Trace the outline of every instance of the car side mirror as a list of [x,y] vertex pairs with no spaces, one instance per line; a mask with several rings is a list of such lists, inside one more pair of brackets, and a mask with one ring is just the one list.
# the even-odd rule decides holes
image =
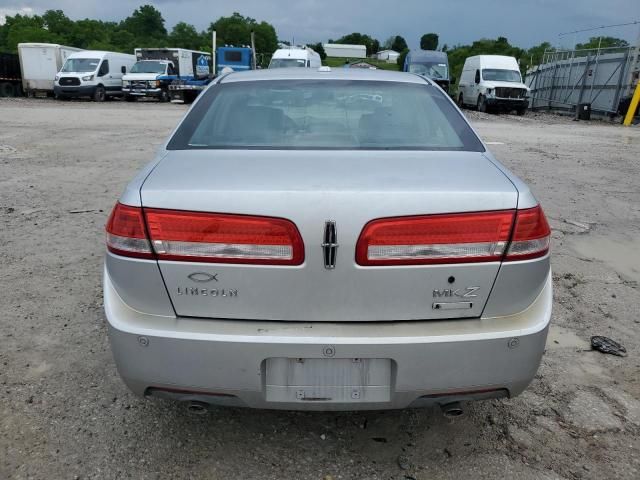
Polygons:
[[126,74],[126,66],[121,66],[121,72],[122,74]]

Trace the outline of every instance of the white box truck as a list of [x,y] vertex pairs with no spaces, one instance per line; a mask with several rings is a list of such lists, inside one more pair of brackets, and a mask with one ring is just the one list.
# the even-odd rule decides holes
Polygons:
[[517,60],[513,57],[497,55],[478,55],[466,59],[460,79],[458,87],[457,99],[460,106],[475,106],[479,111],[484,112],[490,109],[497,109],[507,111],[515,110],[520,116],[526,112],[528,106],[529,88],[523,83]]
[[77,97],[88,97],[97,102],[101,102],[112,96],[122,96],[122,78],[136,62],[136,57],[130,54],[102,51],[85,50],[80,52],[76,52],[69,55],[65,63],[55,78],[54,87],[54,96],[58,99]]
[[39,92],[43,92],[48,94],[52,94],[54,89],[54,80],[56,75],[62,67],[68,56],[75,52],[81,51],[82,49],[55,44],[41,43],[19,43],[18,48],[22,76],[23,90],[27,96],[32,96]]
[[212,75],[212,59],[211,54],[207,52],[195,51],[178,48],[135,48],[135,54],[137,61],[128,74],[123,77],[123,92],[126,100],[130,101],[143,96],[154,97],[166,102],[170,100],[169,85],[175,81],[187,81],[207,78]]

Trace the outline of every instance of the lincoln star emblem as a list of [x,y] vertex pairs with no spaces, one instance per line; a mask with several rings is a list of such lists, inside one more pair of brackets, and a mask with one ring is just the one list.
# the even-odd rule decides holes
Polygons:
[[195,272],[188,275],[188,278],[195,282],[202,283],[213,281],[218,281],[217,276],[219,274],[210,274],[203,272]]
[[336,265],[337,250],[338,246],[337,239],[337,233],[335,221],[326,221],[325,224],[322,247],[323,253],[324,265],[326,269],[334,269]]

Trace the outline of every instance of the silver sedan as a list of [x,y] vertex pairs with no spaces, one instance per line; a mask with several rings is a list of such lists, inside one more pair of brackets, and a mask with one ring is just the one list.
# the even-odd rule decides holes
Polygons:
[[385,409],[440,405],[448,415],[460,414],[463,401],[515,396],[523,391],[535,375],[544,349],[551,314],[552,294],[549,254],[550,229],[540,205],[527,186],[493,157],[448,96],[429,79],[406,73],[320,67],[316,69],[279,69],[221,75],[199,98],[155,158],[131,181],[115,206],[106,226],[107,249],[104,276],[104,303],[114,357],[122,379],[137,395],[181,400],[199,412],[211,404],[279,409],[324,410]]

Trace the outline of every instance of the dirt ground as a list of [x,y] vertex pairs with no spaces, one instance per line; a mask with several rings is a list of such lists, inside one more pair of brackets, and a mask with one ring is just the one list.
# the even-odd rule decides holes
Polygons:
[[[277,479],[517,479],[640,478],[640,128],[570,120],[550,115],[496,116],[468,112],[473,124],[499,159],[530,184],[545,208],[553,228],[554,312],[546,353],[537,377],[524,395],[513,399],[467,405],[465,417],[449,420],[434,409],[364,413],[297,413],[225,409],[197,417],[174,403],[146,401],[133,396],[119,380],[110,352],[102,307],[101,276],[104,246],[103,227],[109,211],[129,179],[148,160],[185,111],[185,107],[171,104],[110,102],[99,105],[88,102],[56,102],[52,100],[0,99],[0,378],[0,479],[146,478]],[[588,350],[591,335],[605,335],[622,342],[629,352],[625,359]]]

